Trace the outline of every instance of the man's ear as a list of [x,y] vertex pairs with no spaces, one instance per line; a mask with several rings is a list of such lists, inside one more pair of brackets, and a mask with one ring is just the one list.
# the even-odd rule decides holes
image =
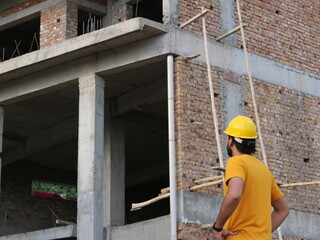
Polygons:
[[231,147],[233,143],[232,138],[233,137],[228,136],[228,140],[227,143],[228,141],[228,146],[230,146]]

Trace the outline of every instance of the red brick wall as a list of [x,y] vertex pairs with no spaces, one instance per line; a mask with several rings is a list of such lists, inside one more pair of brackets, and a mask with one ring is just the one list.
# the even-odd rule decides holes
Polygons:
[[[270,168],[278,181],[286,183],[311,181],[318,180],[320,176],[319,170],[320,146],[319,98],[260,81],[255,81],[255,88],[266,148]],[[177,183],[178,190],[185,190],[194,185],[193,180],[213,175],[211,165],[217,165],[217,150],[213,128],[213,123],[210,103],[207,73],[205,64],[194,61],[183,61],[179,57],[175,59],[175,99],[176,135]],[[319,214],[318,200],[320,189],[318,185],[282,189],[289,200],[290,209],[312,213]],[[219,120],[219,129],[223,131],[224,116],[223,112],[225,108],[222,96],[229,93],[223,93],[222,82],[224,78],[228,76],[228,72],[222,69],[212,67],[212,74],[215,82],[214,88]],[[199,224],[190,224],[178,223],[178,239],[207,239],[212,237],[212,230],[201,230]],[[245,115],[254,117],[247,76],[242,76],[242,84],[246,96],[239,100],[243,102]],[[222,187],[215,186],[196,191],[205,194],[222,196]],[[259,143],[257,157],[262,159]],[[223,134],[221,139],[223,150],[225,138]],[[294,238],[284,238],[290,240]]]
[[[193,180],[210,176],[213,174],[209,166],[218,165],[217,160],[216,142],[214,133],[209,90],[207,76],[206,65],[194,62],[187,62],[176,57],[175,66],[175,107],[176,129],[176,148],[177,170],[178,179],[177,186],[178,190],[186,190],[193,185]],[[214,88],[215,93],[219,94],[215,99],[217,103],[220,128],[221,130],[221,86],[215,83]],[[222,196],[222,188],[211,187],[197,191],[203,193],[210,194],[217,193]],[[223,72],[215,68],[212,68],[213,77],[217,79],[221,78]]]
[[42,2],[47,1],[45,0],[26,0],[14,6],[9,8],[2,11],[0,11],[0,18],[2,18],[12,14],[20,11],[35,5]]
[[[320,74],[320,65],[319,61],[320,55],[320,17],[319,13],[320,9],[320,2],[317,0],[302,2],[298,0],[289,1],[265,0],[240,0],[242,12],[243,22],[250,24],[246,29],[246,37],[249,51],[260,56],[315,74]],[[221,11],[220,0],[215,0],[211,1],[205,0],[196,0],[186,1],[180,0],[178,8],[178,24],[183,23],[201,11],[201,5],[212,10],[206,16],[210,35],[215,37],[221,35]],[[198,32],[202,31],[201,19],[200,19],[185,28],[189,30]],[[242,44],[240,33],[238,33],[238,39],[237,46],[240,48]],[[234,15],[238,23],[238,17],[235,3]]]
[[[178,13],[179,13],[178,20],[178,25],[182,24],[199,13],[201,13],[201,8],[202,6],[208,9],[212,10],[204,16],[206,16],[207,32],[209,36],[217,36],[221,34],[221,18],[220,20],[221,10],[220,1],[218,0],[213,1],[201,0],[190,0],[186,1],[182,0],[179,0]],[[196,32],[202,32],[202,18],[200,18],[184,28]]]
[[[320,164],[319,160],[320,156],[320,126],[319,113],[320,99],[316,97],[260,81],[255,81],[255,87],[262,125],[262,129],[267,153],[269,166],[278,181],[286,183],[315,181],[320,179]],[[284,188],[283,190],[289,201],[290,208],[301,211],[320,214],[320,210],[318,202],[320,189],[319,184],[305,187]],[[251,98],[248,84],[248,80],[244,80],[246,93],[245,101],[249,103],[245,109],[245,114],[249,116],[254,116]]]
[[[320,1],[316,0],[305,1],[295,0],[288,1],[268,0],[241,0],[242,13],[244,22],[250,24],[246,31],[249,51],[256,54],[281,63],[315,74],[320,74],[320,65],[319,61],[320,55]],[[242,43],[238,41],[238,47]]]
[[71,38],[77,36],[77,6],[72,3],[61,2],[61,3],[49,8],[42,11],[41,14],[40,40],[40,47],[44,47],[49,46],[55,43],[58,43],[66,39]]

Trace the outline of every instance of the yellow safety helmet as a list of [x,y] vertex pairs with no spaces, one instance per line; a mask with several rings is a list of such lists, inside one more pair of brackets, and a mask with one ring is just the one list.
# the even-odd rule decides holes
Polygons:
[[252,120],[250,118],[243,116],[240,115],[231,120],[227,128],[224,132],[225,133],[230,136],[239,138],[248,139],[256,139],[257,137],[256,127]]

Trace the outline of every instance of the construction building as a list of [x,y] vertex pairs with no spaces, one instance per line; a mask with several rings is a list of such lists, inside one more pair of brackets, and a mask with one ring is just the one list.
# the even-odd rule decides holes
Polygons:
[[[0,240],[34,240],[65,239],[92,240],[124,240],[213,239],[212,230],[200,226],[215,221],[223,196],[222,183],[192,191],[190,187],[197,186],[194,181],[216,175],[212,167],[219,165],[219,161],[210,98],[206,60],[207,55],[211,65],[214,95],[221,146],[225,149],[223,129],[234,116],[243,115],[255,118],[241,36],[239,31],[222,40],[216,38],[239,26],[236,1],[230,0],[13,0],[0,2],[0,141],[1,165]],[[316,0],[239,0],[244,24],[239,27],[245,31],[249,58],[269,166],[277,181],[284,183],[314,182],[320,179],[320,2]],[[289,202],[290,214],[281,228],[284,240],[320,240],[320,184],[282,188]],[[75,197],[37,189],[42,183],[76,190]],[[155,197],[168,186],[171,193],[161,193],[164,199],[132,212],[132,205]],[[205,52],[202,19],[206,22],[209,56]],[[183,23],[202,13],[202,8],[208,11],[183,28]],[[260,143],[257,157],[262,159]],[[224,154],[224,164],[228,157]]]

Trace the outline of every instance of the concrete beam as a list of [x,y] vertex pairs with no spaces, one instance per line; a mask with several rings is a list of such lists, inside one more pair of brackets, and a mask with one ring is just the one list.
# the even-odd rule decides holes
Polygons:
[[78,240],[103,240],[103,174],[104,152],[104,80],[97,75],[93,74],[79,79],[79,88],[80,92],[79,101],[79,124],[78,147],[78,199],[77,232]]
[[[100,53],[105,50],[111,49],[132,43],[140,40],[144,40],[166,32],[163,24],[158,23],[144,18],[135,18],[129,20],[76,37],[64,41],[41,49],[0,63],[0,82],[7,81],[43,70],[55,66],[78,59],[85,56],[91,55],[96,53]],[[154,48],[156,49],[164,47],[160,45]]]
[[[49,8],[58,4],[65,1],[66,0],[56,0],[54,1],[46,1],[35,5],[17,12],[9,15],[0,19],[0,31],[11,27],[27,21],[39,16],[42,10]],[[84,9],[93,13],[101,15],[105,15],[106,13],[106,9],[102,7],[98,4],[91,2],[87,0],[68,0],[79,5],[79,8]],[[0,7],[0,8],[4,8],[3,3]],[[6,1],[8,6],[10,6],[8,1]],[[18,2],[14,3],[18,5]]]
[[158,79],[141,87],[136,89],[117,98],[115,102],[115,110],[114,114],[116,115],[120,115],[136,108],[144,104],[151,104],[156,103],[162,100],[166,99],[166,79]]
[[[320,98],[320,76],[303,71],[256,55],[250,53],[249,56],[251,64],[251,70],[253,78],[259,79],[268,83],[273,84],[315,96]],[[240,75],[247,75],[243,50],[209,39],[208,41],[209,57],[211,65],[217,67],[233,72]],[[206,62],[205,58],[203,38],[189,31],[180,29],[173,29],[174,39],[174,44],[172,52],[182,56],[189,56],[195,54],[202,54],[196,60],[205,64]],[[192,43],[192,48],[190,47],[190,43]]]
[[[77,38],[71,45],[68,40],[63,43],[34,52],[0,63],[0,103],[6,104],[18,101],[41,94],[51,88],[61,88],[65,84],[73,84],[76,79],[86,76],[89,72],[95,73],[112,74],[144,65],[146,62],[150,63],[159,61],[162,58],[169,52],[169,36],[163,35],[130,44],[129,43],[140,39],[141,35],[135,31],[147,31],[145,21],[135,19],[135,30],[132,30],[129,23],[121,25],[108,27],[102,35],[105,35],[105,40],[99,43],[99,37],[96,35],[99,30],[88,34],[83,35],[83,40]],[[82,49],[78,44],[84,41],[89,49]],[[114,49],[108,49],[116,46],[121,43],[127,45],[123,47]],[[2,67],[11,61],[7,66],[9,72],[5,71]],[[12,78],[16,79],[1,84],[1,81],[7,80]],[[47,68],[53,65],[59,65],[48,69]],[[122,40],[117,37],[123,35]],[[54,54],[57,50],[61,54]],[[49,61],[45,59],[47,54]],[[117,38],[120,42],[116,42]],[[31,63],[29,67],[25,67]],[[138,34],[131,32],[131,30]]]
[[66,120],[63,122],[51,127],[44,130],[32,136],[28,137],[25,141],[25,143],[20,145],[14,149],[8,152],[2,153],[1,157],[3,160],[3,166],[6,166],[22,159],[32,154],[66,140],[76,136],[77,132],[77,125],[78,127],[77,117]]
[[104,227],[108,229],[109,228],[115,226],[119,226],[124,225],[125,221],[125,136],[124,127],[122,123],[117,119],[111,117],[110,104],[107,100],[106,107],[105,130],[105,157],[104,172],[105,170],[104,179]]
[[149,220],[123,226],[111,228],[111,238],[109,239],[116,240],[121,240],[125,239],[136,240],[148,239],[157,240],[166,240],[170,239],[170,215],[165,216]]
[[63,239],[71,237],[76,237],[76,225],[71,225],[67,226],[58,227],[47,229],[32,232],[28,232],[24,233],[11,235],[0,237],[0,240],[46,240],[59,239]]
[[[213,196],[197,193],[186,191],[178,191],[178,221],[180,222],[189,223],[206,224],[214,222],[214,221],[218,214],[223,198],[221,197]],[[315,240],[319,239],[320,231],[320,216],[316,214],[302,212],[294,210],[290,210],[289,216],[285,221],[281,227],[283,234],[284,235],[297,238]]]

